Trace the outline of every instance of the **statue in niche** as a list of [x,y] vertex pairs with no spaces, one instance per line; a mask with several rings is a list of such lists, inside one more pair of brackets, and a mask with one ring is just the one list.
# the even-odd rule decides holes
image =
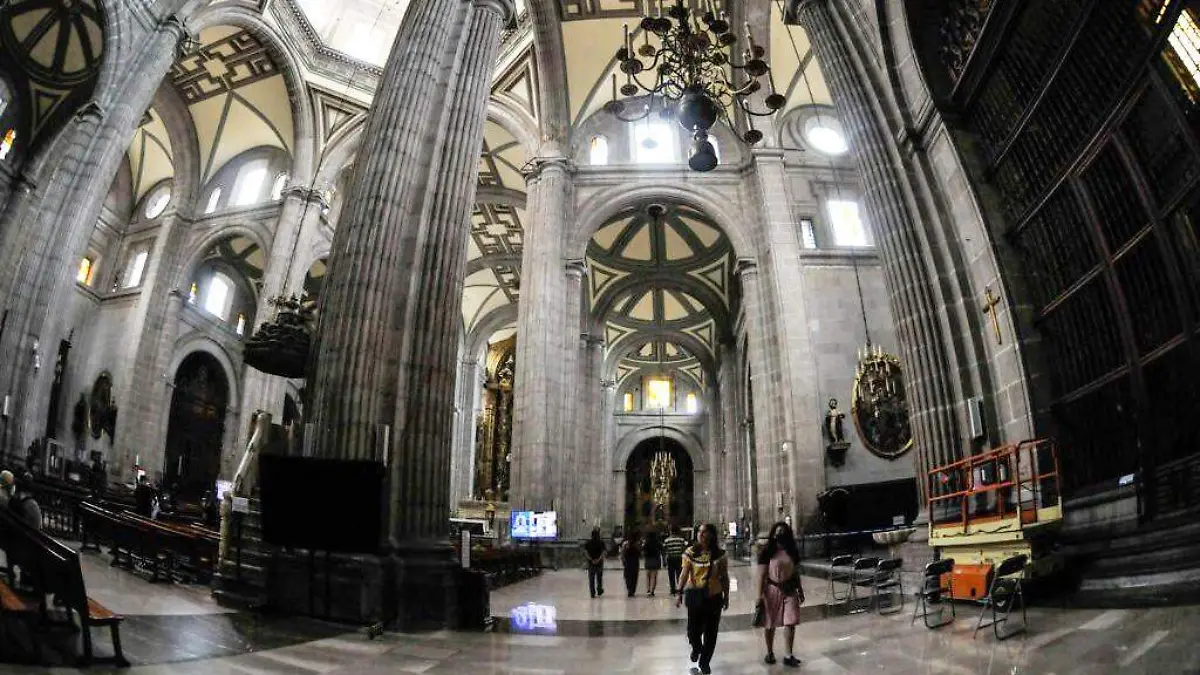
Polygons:
[[825,430],[828,440],[832,443],[841,443],[845,442],[844,428],[844,422],[845,414],[838,409],[838,402],[836,398],[830,398],[828,404],[828,410],[825,417]]
[[828,441],[826,448],[827,457],[833,466],[840,467],[844,464],[846,454],[850,444],[845,438],[844,427],[845,414],[838,409],[838,402],[836,398],[830,398],[823,425],[823,431]]

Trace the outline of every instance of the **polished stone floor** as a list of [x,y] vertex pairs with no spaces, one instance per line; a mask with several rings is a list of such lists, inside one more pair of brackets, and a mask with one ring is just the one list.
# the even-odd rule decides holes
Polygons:
[[[273,675],[277,674],[372,675],[387,673],[476,674],[638,673],[689,674],[682,610],[673,607],[663,578],[656,598],[642,596],[627,598],[618,569],[606,573],[606,596],[589,599],[583,570],[561,570],[494,592],[491,601],[498,628],[492,633],[385,634],[374,640],[347,627],[312,620],[230,613],[214,605],[201,587],[153,584],[106,566],[107,559],[88,554],[85,572],[90,593],[128,616],[121,635],[133,667],[123,671],[131,675],[182,674]],[[1141,610],[1081,610],[1039,607],[1029,609],[1029,632],[1000,643],[984,632],[972,640],[977,608],[959,604],[958,622],[935,632],[910,623],[911,604],[895,615],[856,614],[823,607],[826,582],[806,579],[808,599],[796,645],[804,673],[987,674],[1200,673],[1200,606]],[[750,568],[734,568],[735,589],[712,666],[715,674],[782,673],[792,669],[762,664],[761,633],[750,628],[752,601]],[[0,674],[111,672],[111,666],[94,666],[86,671],[0,664]],[[106,631],[93,633],[102,654],[109,648]]]

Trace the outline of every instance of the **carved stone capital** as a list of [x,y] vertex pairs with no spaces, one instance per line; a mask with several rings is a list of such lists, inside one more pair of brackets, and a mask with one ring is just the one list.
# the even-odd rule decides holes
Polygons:
[[471,0],[473,5],[478,8],[494,12],[501,17],[501,19],[505,26],[515,23],[516,17],[515,1],[511,0]]
[[177,57],[182,58],[196,52],[200,46],[199,40],[188,27],[185,21],[178,15],[172,14],[161,21],[156,28],[160,31],[174,36]]
[[523,168],[527,184],[534,182],[541,178],[544,173],[548,171],[558,171],[568,175],[572,173],[575,169],[574,164],[570,159],[560,156],[553,156],[549,157],[536,157],[529,160]]
[[738,258],[734,267],[734,273],[740,277],[744,278],[749,276],[756,275],[758,271],[757,261],[752,258]]
[[93,121],[97,123],[102,122],[107,113],[97,100],[91,100],[82,106],[74,115],[74,120],[79,123]]
[[323,191],[305,185],[297,184],[288,184],[281,193],[286,197],[295,197],[303,201],[310,202],[318,205],[323,209],[329,207]]
[[587,273],[587,264],[585,259],[568,259],[565,264],[565,269],[567,276],[574,280],[581,280]]

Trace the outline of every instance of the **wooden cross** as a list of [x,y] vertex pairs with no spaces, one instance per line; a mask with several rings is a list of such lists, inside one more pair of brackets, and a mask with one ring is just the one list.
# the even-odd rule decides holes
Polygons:
[[985,303],[981,310],[985,314],[990,314],[996,338],[997,344],[1003,344],[1002,335],[1000,329],[996,307],[1000,302],[1000,297],[993,295],[989,287],[985,287]]

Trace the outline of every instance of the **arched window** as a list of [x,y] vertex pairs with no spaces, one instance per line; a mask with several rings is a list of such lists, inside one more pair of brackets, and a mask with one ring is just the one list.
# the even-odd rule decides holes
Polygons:
[[609,152],[607,139],[602,135],[596,135],[591,138],[589,152],[590,152],[589,159],[591,165],[600,166],[608,164]]
[[80,261],[76,278],[77,282],[89,286],[92,284],[94,269],[94,260],[90,257],[83,257]]
[[634,145],[633,153],[637,163],[648,164],[664,164],[677,162],[676,143],[676,137],[670,124],[662,122],[634,124],[634,132],[632,136]]
[[628,392],[623,395],[623,412],[629,412],[633,411],[634,407],[634,403],[633,394]]
[[276,176],[272,186],[270,197],[272,201],[277,201],[281,200],[283,192],[286,186],[289,177],[287,173],[283,172]]
[[152,192],[145,202],[145,209],[144,214],[147,219],[153,219],[159,217],[165,210],[171,199],[172,193],[171,188],[167,185],[161,185]]
[[204,212],[206,214],[212,214],[216,209],[222,193],[222,186],[218,185],[210,192]]
[[260,201],[267,175],[267,165],[266,160],[259,160],[246,164],[238,178],[233,201],[235,206],[245,206],[254,204]]
[[235,331],[236,331],[237,335],[242,336],[244,335],[246,324],[246,318],[244,313],[239,313],[237,319]]
[[6,159],[12,149],[16,139],[16,134],[15,130],[10,128],[5,132],[2,140],[0,140],[0,160]]
[[826,203],[834,240],[836,246],[845,247],[865,247],[870,245],[868,239],[867,232],[860,216],[859,204],[855,201],[845,200],[830,200]]
[[663,409],[672,408],[672,398],[671,381],[667,379],[647,379],[646,384],[647,397],[645,409]]
[[695,393],[688,393],[686,399],[686,409],[688,414],[695,414],[699,412],[698,400]]
[[124,277],[125,281],[122,285],[123,288],[132,288],[140,285],[148,258],[148,248],[142,248],[129,259]]
[[221,274],[214,274],[211,279],[204,299],[203,308],[209,313],[223,320],[227,319],[234,297],[234,286],[228,278]]

